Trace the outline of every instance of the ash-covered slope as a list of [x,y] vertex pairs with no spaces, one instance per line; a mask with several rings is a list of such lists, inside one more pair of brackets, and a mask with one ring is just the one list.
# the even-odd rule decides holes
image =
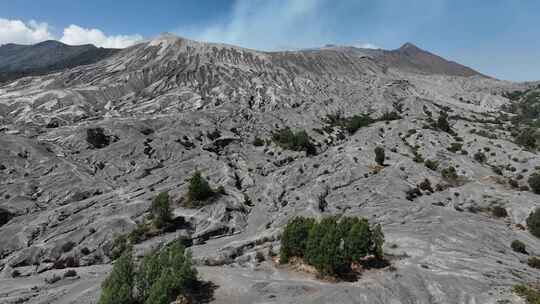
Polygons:
[[[540,254],[540,241],[523,228],[528,213],[539,205],[537,195],[525,189],[529,175],[533,174],[540,158],[535,148],[524,148],[513,134],[524,126],[514,124],[524,111],[514,111],[512,105],[529,99],[534,90],[509,98],[508,92],[529,90],[535,85],[511,83],[478,76],[466,77],[414,73],[409,69],[391,68],[374,58],[338,49],[270,53],[217,44],[207,44],[167,35],[127,49],[99,62],[48,75],[21,79],[0,87],[0,303],[96,303],[100,284],[111,268],[111,247],[116,236],[133,231],[148,215],[152,199],[161,191],[169,191],[176,225],[174,230],[145,240],[134,246],[137,256],[182,234],[193,242],[192,251],[202,278],[216,283],[212,303],[490,303],[519,300],[511,291],[512,284],[539,280],[540,272],[526,265],[527,255],[513,251],[509,245],[515,238],[524,242],[530,255]],[[362,216],[382,225],[386,238],[385,252],[393,268],[364,272],[357,282],[330,283],[273,263],[269,255],[279,249],[279,235],[286,221],[297,214],[319,218],[332,215]],[[213,187],[223,186],[226,194],[215,197],[208,205],[198,209],[185,207],[188,178],[199,169]],[[284,149],[270,140],[272,132],[284,127],[306,130],[315,146],[314,155]],[[396,112],[352,133],[340,128],[339,120],[363,113],[378,118]],[[375,165],[374,147],[386,148],[385,167]],[[69,269],[75,270],[78,276],[53,282],[53,275],[61,276]],[[507,217],[495,217],[492,212],[498,206],[507,211]],[[448,129],[437,124],[440,115],[448,115]],[[269,139],[265,145],[253,144],[256,138]]]
[[7,44],[0,46],[0,82],[14,80],[26,76],[47,74],[52,72],[87,64],[94,63],[102,59],[114,54],[119,50],[100,48],[90,45],[70,46],[60,42],[51,40],[32,45]]

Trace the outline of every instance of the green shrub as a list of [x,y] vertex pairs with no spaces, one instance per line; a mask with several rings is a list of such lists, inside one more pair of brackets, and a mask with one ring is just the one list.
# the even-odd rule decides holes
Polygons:
[[536,257],[529,257],[527,262],[528,266],[529,266],[533,268],[540,269],[540,258]]
[[375,155],[375,159],[376,163],[382,166],[383,164],[384,166],[385,156],[385,151],[383,147],[378,146],[374,149]]
[[377,119],[380,121],[387,121],[398,120],[402,118],[399,114],[399,113],[395,111],[387,112],[389,111],[385,112]]
[[359,129],[363,127],[367,127],[375,121],[367,114],[362,114],[360,115],[355,115],[352,117],[345,120],[344,126],[347,131],[351,134],[353,134]]
[[281,240],[280,259],[280,263],[288,263],[290,257],[296,256],[302,258],[305,251],[308,238],[309,232],[315,224],[315,220],[301,217],[297,217],[287,223],[282,236]]
[[499,218],[507,217],[508,215],[508,214],[505,208],[500,206],[494,206],[491,211],[493,216]]
[[167,192],[162,192],[152,201],[151,211],[153,222],[156,228],[160,229],[164,227],[171,222],[171,212],[169,204],[169,196]]
[[540,173],[534,173],[529,177],[528,182],[528,183],[533,192],[537,194],[540,194]]
[[384,235],[382,230],[382,226],[380,224],[376,225],[373,231],[372,242],[372,248],[373,252],[377,258],[382,259],[384,256],[383,248],[384,240]]
[[450,147],[447,148],[448,151],[455,153],[461,150],[463,145],[461,144],[463,143],[455,142],[453,143],[452,143]]
[[126,250],[116,261],[110,275],[106,278],[102,284],[102,289],[98,304],[131,304],[135,302],[133,295],[134,280],[135,272],[131,250]]
[[476,152],[473,157],[474,159],[475,160],[480,163],[484,163],[487,159],[487,158],[485,154],[481,152]]
[[427,168],[431,170],[436,171],[439,165],[437,161],[433,160],[426,159],[424,163]]
[[513,240],[511,244],[511,248],[516,252],[525,254],[527,253],[526,249],[526,245],[522,242],[518,240]]
[[531,233],[532,234],[537,237],[540,237],[540,209],[536,209],[532,212],[531,212],[526,220],[526,222],[528,229]]
[[272,132],[272,138],[281,148],[296,151],[305,151],[307,155],[316,155],[316,147],[312,142],[306,131],[302,130],[297,132],[293,132],[290,128],[285,128]]
[[254,142],[253,140],[253,145],[259,147],[259,146],[263,146],[264,144],[264,140],[258,137],[255,137]]
[[188,195],[188,199],[190,202],[197,201],[204,201],[211,197],[215,194],[207,181],[201,175],[200,171],[196,171],[193,175],[189,180]]
[[455,167],[451,166],[449,166],[441,171],[442,177],[448,180],[453,181],[457,180],[458,179],[458,175],[456,170]]

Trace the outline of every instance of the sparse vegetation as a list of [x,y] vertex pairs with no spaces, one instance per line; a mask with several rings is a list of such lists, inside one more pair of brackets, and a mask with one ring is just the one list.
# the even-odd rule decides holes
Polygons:
[[307,155],[316,155],[316,146],[312,143],[310,138],[306,131],[302,130],[294,132],[289,128],[283,128],[285,129],[280,129],[272,133],[272,140],[278,145],[284,149],[296,151],[305,151]]
[[531,128],[525,128],[518,133],[514,133],[515,135],[515,140],[516,144],[520,145],[526,148],[531,150],[536,149],[537,145],[537,133],[535,129]]
[[520,285],[514,285],[512,289],[514,293],[522,297],[526,300],[528,304],[540,304],[540,291],[539,291],[535,288],[533,288],[523,284],[518,284]]

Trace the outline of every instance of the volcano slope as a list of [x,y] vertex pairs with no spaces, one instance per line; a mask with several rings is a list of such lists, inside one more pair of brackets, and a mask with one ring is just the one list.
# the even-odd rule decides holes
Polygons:
[[[524,241],[529,255],[540,254],[540,241],[525,230],[527,216],[539,203],[539,196],[525,188],[540,159],[534,147],[519,146],[514,135],[524,112],[514,110],[538,83],[511,83],[483,77],[414,73],[388,65],[380,58],[341,48],[270,53],[217,44],[201,43],[166,35],[132,47],[99,62],[49,75],[23,78],[0,87],[0,214],[0,303],[97,303],[101,283],[113,267],[109,252],[116,236],[130,232],[148,215],[152,199],[163,190],[170,193],[177,229],[146,240],[134,246],[138,256],[181,235],[193,240],[192,251],[201,279],[214,282],[211,303],[504,303],[521,301],[511,291],[512,285],[540,280],[540,271],[527,265],[527,255],[511,250],[512,240]],[[279,233],[288,220],[299,215],[320,218],[331,215],[361,216],[382,225],[386,239],[384,250],[393,267],[366,272],[355,282],[329,282],[317,280],[313,275],[274,265],[269,256],[279,249]],[[226,192],[199,209],[188,208],[182,203],[187,193],[188,179],[198,169],[213,187],[223,186]],[[285,150],[270,140],[274,131],[287,127],[308,132],[317,153]],[[368,126],[349,132],[340,127],[340,120],[364,113],[378,119]],[[385,147],[385,167],[375,165],[374,147]],[[506,209],[507,217],[496,217],[490,212],[498,206]],[[76,277],[61,277],[69,268],[76,271]],[[264,139],[262,146],[253,144],[256,138]],[[424,160],[436,161],[437,166],[424,164]],[[432,187],[420,186],[427,179]],[[457,174],[449,174],[452,165]]]

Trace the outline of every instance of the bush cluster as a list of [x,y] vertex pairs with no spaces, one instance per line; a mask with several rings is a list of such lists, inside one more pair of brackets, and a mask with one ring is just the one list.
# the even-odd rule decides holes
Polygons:
[[522,242],[518,240],[513,240],[511,244],[511,248],[516,252],[525,254],[527,253],[526,249],[526,245]]
[[187,295],[191,293],[196,285],[197,281],[197,272],[193,265],[190,253],[186,252],[181,240],[177,240],[170,245],[144,257],[142,261],[138,267],[135,266],[131,250],[126,250],[115,263],[111,273],[102,284],[102,291],[98,304],[131,304],[135,303],[148,304],[167,304],[172,302],[180,295]]
[[316,155],[316,147],[311,141],[309,136],[305,130],[294,132],[289,128],[283,128],[285,129],[280,129],[272,133],[272,140],[281,147],[285,149],[296,151],[305,151],[309,155]]
[[297,217],[289,222],[285,228],[281,241],[280,262],[287,263],[292,256],[302,258],[305,262],[315,267],[321,275],[327,275],[338,276],[350,272],[352,263],[359,263],[364,256],[372,255],[381,260],[383,259],[383,250],[384,236],[380,224],[372,228],[367,220],[354,217],[346,217],[339,220],[335,217],[329,217],[317,222],[312,219]]

